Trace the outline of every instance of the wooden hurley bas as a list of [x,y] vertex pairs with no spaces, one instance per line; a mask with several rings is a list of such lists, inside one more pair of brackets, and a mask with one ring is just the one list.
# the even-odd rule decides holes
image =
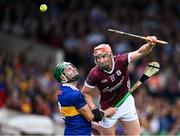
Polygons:
[[132,92],[134,92],[134,90],[135,90],[144,82],[149,78],[156,74],[159,70],[160,68],[160,64],[157,62],[152,62],[148,63],[148,64],[145,69],[145,71],[144,71],[142,76],[133,86],[124,97],[124,98],[119,101],[114,107],[117,108],[121,105]]
[[141,78],[139,78],[141,79],[137,81],[130,90],[130,92],[132,92],[136,89],[145,81],[149,78],[154,75],[158,72],[160,68],[160,64],[157,62],[149,62],[151,63],[147,63],[149,64],[147,65],[143,74]]
[[[108,29],[108,31],[120,34],[125,35],[126,35],[137,38],[145,40],[148,40],[148,38],[144,36],[137,35],[125,32],[117,30],[112,29]],[[168,42],[160,40],[157,40],[157,43],[164,44],[168,44]]]

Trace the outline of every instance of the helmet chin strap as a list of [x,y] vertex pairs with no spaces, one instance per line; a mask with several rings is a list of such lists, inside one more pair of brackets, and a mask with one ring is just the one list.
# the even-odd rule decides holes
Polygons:
[[77,75],[75,76],[71,79],[68,81],[66,82],[69,83],[74,81],[78,81],[79,79],[79,75]]
[[[62,75],[62,76],[64,80],[60,81],[63,83],[67,83],[68,81],[67,77],[63,74]],[[61,79],[62,79],[62,78],[61,77]]]

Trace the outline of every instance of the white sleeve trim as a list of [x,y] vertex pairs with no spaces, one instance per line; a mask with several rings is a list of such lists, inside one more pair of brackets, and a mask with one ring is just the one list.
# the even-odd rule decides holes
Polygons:
[[85,82],[85,86],[86,86],[93,89],[96,87],[94,86],[92,86],[88,84]]
[[131,62],[130,57],[130,53],[128,53],[128,64],[132,63]]

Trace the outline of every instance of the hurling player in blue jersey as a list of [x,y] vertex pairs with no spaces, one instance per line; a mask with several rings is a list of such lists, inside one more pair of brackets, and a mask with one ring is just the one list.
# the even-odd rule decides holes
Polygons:
[[[101,116],[110,116],[114,114],[116,109],[114,108],[110,108],[107,110],[103,111],[100,113],[95,110],[91,112],[91,111],[84,98],[84,97],[78,88],[76,87],[77,81],[79,77],[79,73],[76,67],[72,64],[68,62],[62,62],[57,65],[54,71],[54,77],[56,80],[62,84],[59,88],[58,100],[58,104],[61,115],[64,117],[65,123],[65,128],[64,135],[91,135],[92,128],[91,124],[92,125],[91,121],[98,121],[102,120]],[[97,125],[93,128],[98,128],[98,124],[94,123],[92,124]]]
[[[147,36],[148,40],[147,43],[140,47],[138,50],[127,53],[125,53],[114,55],[109,44],[101,44],[95,47],[93,52],[94,58],[96,65],[90,71],[88,75],[83,88],[82,89],[82,93],[83,93],[88,104],[91,110],[98,109],[94,103],[90,94],[94,91],[99,91],[100,97],[99,104],[100,102],[100,108],[104,110],[108,109],[110,107],[117,107],[117,111],[113,116],[109,117],[104,117],[99,123],[101,127],[100,128],[101,135],[115,135],[115,131],[116,127],[119,123],[121,121],[127,135],[136,135],[136,136],[140,135],[140,125],[136,110],[135,104],[133,96],[129,93],[130,85],[130,80],[128,72],[128,65],[147,55],[151,52],[153,48],[156,44],[157,38],[154,36]],[[117,103],[120,103],[120,106],[117,106]]]

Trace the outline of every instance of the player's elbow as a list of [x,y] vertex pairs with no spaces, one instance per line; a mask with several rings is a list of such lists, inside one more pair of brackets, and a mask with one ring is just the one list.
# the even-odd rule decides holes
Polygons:
[[138,60],[139,59],[143,58],[141,57],[143,56],[141,51],[139,50],[132,52],[129,53],[129,57],[130,57],[129,63],[132,63]]
[[137,51],[138,56],[137,54],[138,58],[139,59],[147,55],[148,53],[149,52],[138,50]]

